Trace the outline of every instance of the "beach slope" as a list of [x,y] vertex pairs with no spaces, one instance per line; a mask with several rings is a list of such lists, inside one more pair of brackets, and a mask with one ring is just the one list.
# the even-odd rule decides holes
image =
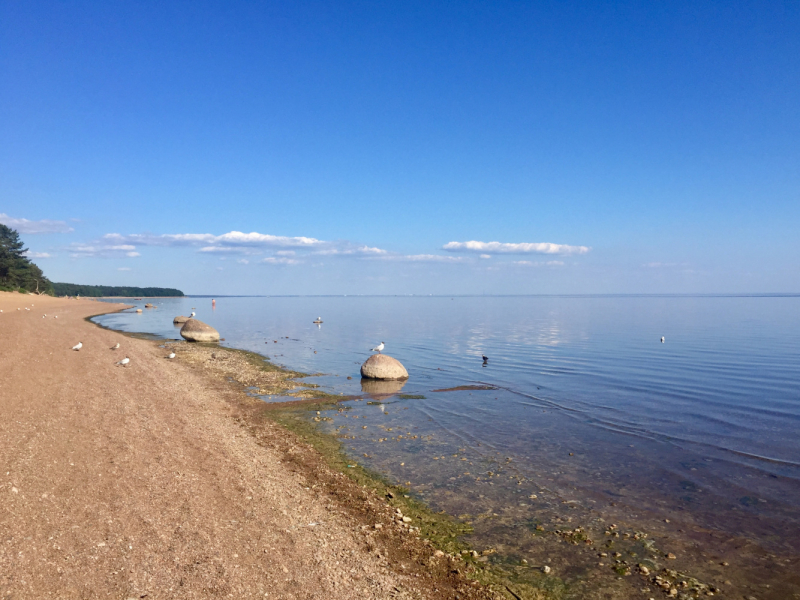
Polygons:
[[[151,341],[131,338],[86,322],[87,316],[120,309],[122,305],[0,292],[0,508],[0,597],[27,598],[402,598],[453,597],[452,592],[435,586],[419,565],[390,563],[378,548],[364,543],[364,526],[317,491],[283,460],[282,452],[261,444],[238,423],[230,404],[199,370],[165,357],[166,352]],[[131,358],[128,367],[115,365],[125,355]],[[80,341],[84,345],[79,352],[70,349]]]

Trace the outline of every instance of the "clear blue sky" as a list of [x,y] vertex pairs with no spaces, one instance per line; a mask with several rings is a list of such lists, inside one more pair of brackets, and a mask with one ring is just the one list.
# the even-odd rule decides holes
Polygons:
[[19,228],[36,261],[52,280],[84,283],[176,286],[189,293],[419,293],[800,292],[800,2],[326,2],[0,2],[0,221]]

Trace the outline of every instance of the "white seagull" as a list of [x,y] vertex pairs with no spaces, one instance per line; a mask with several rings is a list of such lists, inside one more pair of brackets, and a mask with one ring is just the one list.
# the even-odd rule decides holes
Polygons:
[[189,318],[194,318],[194,317],[196,313],[194,311],[192,312],[191,313]]
[[665,338],[663,335],[660,340],[662,344],[663,343],[665,342]]
[[176,355],[174,352],[173,352],[169,354],[167,358],[170,359],[174,359]]
[[373,352],[376,352],[381,353],[385,346],[384,342],[381,342],[378,346],[372,349]]
[[119,349],[120,345],[119,343],[116,343],[115,346],[114,346],[109,349],[114,350]]
[[120,361],[115,364],[117,365],[121,365],[127,367],[127,366],[130,362],[130,358],[126,357]]
[[72,347],[72,350],[77,351],[79,351],[82,347],[82,342],[79,342],[78,344]]

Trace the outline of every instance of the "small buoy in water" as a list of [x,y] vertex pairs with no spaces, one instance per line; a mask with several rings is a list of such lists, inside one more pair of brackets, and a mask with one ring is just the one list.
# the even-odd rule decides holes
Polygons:
[[664,343],[665,342],[665,338],[663,335],[660,339],[661,343]]

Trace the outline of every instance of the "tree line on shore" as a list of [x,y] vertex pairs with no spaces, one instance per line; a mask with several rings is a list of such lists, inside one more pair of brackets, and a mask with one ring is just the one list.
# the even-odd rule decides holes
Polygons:
[[97,297],[115,296],[122,297],[152,297],[175,296],[185,296],[181,290],[169,288],[120,286],[86,285],[56,282],[52,284],[56,296],[74,296]]
[[142,297],[185,296],[181,290],[170,288],[119,286],[85,285],[66,283],[53,283],[45,276],[40,268],[27,257],[27,251],[17,231],[0,223],[0,291],[15,291],[63,296],[79,296],[96,297],[107,296]]

